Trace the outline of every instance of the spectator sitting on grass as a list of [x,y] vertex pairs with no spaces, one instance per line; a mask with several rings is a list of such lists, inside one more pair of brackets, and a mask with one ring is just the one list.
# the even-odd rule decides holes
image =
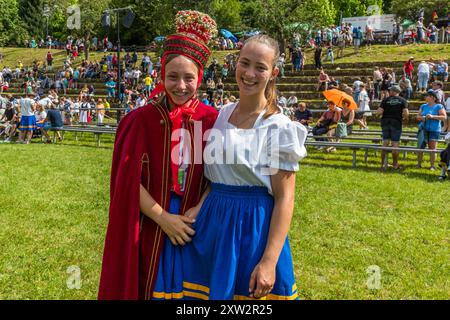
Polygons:
[[435,80],[439,80],[439,77],[442,77],[444,82],[447,82],[449,73],[448,72],[448,64],[443,60],[445,59],[441,59],[440,58],[439,63],[436,64],[436,71],[433,72],[433,75]]
[[10,132],[12,129],[14,124],[13,121],[16,116],[16,111],[15,109],[10,102],[6,102],[6,108],[4,112],[0,118],[0,136],[5,135],[6,138],[5,141],[9,142],[10,138],[9,137]]
[[408,79],[406,75],[403,75],[401,79],[398,84],[400,87],[402,91],[401,92],[401,96],[407,100],[410,100],[412,96],[413,90],[412,85],[410,79]]
[[312,112],[308,109],[306,103],[302,102],[301,102],[297,104],[297,107],[294,113],[294,121],[298,121],[299,122],[306,127],[309,128],[309,124],[311,124],[313,120],[313,116]]
[[347,129],[347,133],[348,135],[352,133],[353,125],[355,118],[355,110],[349,108],[350,106],[350,102],[346,100],[343,101],[343,106],[341,116],[341,121],[343,121],[346,125]]
[[[341,109],[337,107],[335,103],[329,100],[327,103],[328,110],[322,114],[322,115],[317,122],[315,127],[313,128],[312,132],[314,136],[326,134],[329,138],[335,136],[335,132],[337,124],[341,118]],[[337,150],[333,147],[330,147],[325,150],[328,152],[333,152]],[[320,138],[316,138],[317,141],[323,141],[326,139]],[[324,147],[320,147],[317,149],[321,149]]]
[[318,79],[318,82],[317,91],[324,91],[328,90],[328,82],[330,82],[330,78],[329,77],[321,67]]
[[[47,129],[46,122],[47,112],[45,111],[45,107],[42,105],[38,104],[37,108],[37,112],[35,113],[36,121],[36,126],[37,130],[41,132],[44,136],[45,134],[45,130]],[[47,137],[47,141],[50,141],[49,137],[48,139]]]
[[63,121],[61,115],[61,113],[57,110],[55,108],[54,104],[52,104],[47,112],[47,114],[46,121],[50,121],[50,125],[46,130],[45,128],[42,130],[44,135],[47,139],[47,141],[51,141],[51,139],[49,135],[48,134],[48,130],[55,131],[56,134],[59,141],[61,141],[62,137],[60,131],[63,127]]
[[337,89],[339,86],[339,81],[334,78],[335,77],[330,76],[330,81],[328,83],[328,89]]
[[108,98],[114,98],[115,96],[115,90],[116,84],[113,80],[112,78],[109,78],[105,85],[107,88]]

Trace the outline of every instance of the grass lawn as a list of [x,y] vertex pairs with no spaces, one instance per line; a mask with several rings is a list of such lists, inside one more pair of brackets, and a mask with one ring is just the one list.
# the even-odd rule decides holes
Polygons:
[[[446,44],[439,44],[435,45],[423,44],[419,45],[411,44],[401,46],[389,45],[390,46],[382,45],[374,45],[370,50],[363,46],[361,47],[359,52],[355,54],[353,47],[346,48],[344,51],[344,57],[340,59],[336,59],[337,55],[337,48],[334,47],[335,63],[372,62],[393,61],[407,61],[412,55],[415,59],[415,71],[421,60],[428,60],[432,58],[435,60],[444,59],[448,60],[450,56],[450,45]],[[314,52],[311,51],[309,61],[314,61]]]
[[[378,172],[379,159],[371,154],[368,165],[362,163],[362,152],[358,160],[359,168],[351,169],[351,153],[339,150],[337,154],[327,155],[311,149],[297,176],[297,196],[290,237],[300,297],[306,299],[446,299],[450,296],[449,270],[449,217],[448,194],[450,183],[437,183],[437,174],[424,169],[412,169],[415,163],[412,156],[401,164],[407,165],[403,173]],[[36,142],[30,145],[0,144],[0,229],[0,299],[96,299],[109,201],[109,176],[112,151],[112,137],[106,137],[102,148],[96,148],[92,136],[86,135],[77,143],[67,135],[63,144],[47,145]],[[368,289],[367,284],[369,277],[366,269],[371,266],[378,266],[381,273],[379,289]],[[67,269],[72,266],[78,266],[81,273],[81,289],[69,289],[66,283],[72,275]]]
[[[335,63],[370,62],[374,62],[374,56],[377,62],[386,61],[406,61],[411,55],[415,57],[416,67],[421,60],[428,60],[432,58],[436,60],[441,59],[449,59],[450,55],[450,45],[443,44],[431,45],[424,44],[420,45],[409,44],[411,45],[395,46],[375,45],[369,50],[363,46],[358,53],[355,53],[353,47],[344,48],[344,58],[337,59],[337,48],[335,48]],[[31,65],[35,59],[42,61],[46,60],[47,49],[15,48],[5,47],[7,48],[0,48],[0,51],[3,55],[3,60],[0,61],[0,67],[6,66],[15,67],[18,61],[21,60],[25,66]],[[66,51],[51,49],[54,56],[54,68],[61,68],[66,57]],[[214,51],[209,59],[217,58],[220,64],[225,56],[231,52],[237,53],[237,51]],[[314,50],[310,49],[306,49],[306,60],[308,64],[314,61]],[[101,52],[90,52],[90,60],[100,60],[106,54]],[[74,62],[77,66],[84,58],[84,53],[80,52],[79,58]],[[155,53],[151,52],[149,53],[155,60]],[[143,53],[138,53],[140,59]],[[323,58],[325,58],[325,49]]]

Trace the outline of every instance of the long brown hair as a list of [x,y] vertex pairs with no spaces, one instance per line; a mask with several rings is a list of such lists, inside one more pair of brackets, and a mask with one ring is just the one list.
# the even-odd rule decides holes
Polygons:
[[[267,100],[266,112],[262,118],[266,119],[272,115],[281,112],[277,105],[276,78],[272,78],[274,79],[269,81],[265,89],[265,97]],[[246,40],[241,50],[249,43],[253,42],[257,42],[265,45],[274,50],[274,57],[272,63],[272,69],[276,67],[276,63],[280,56],[280,51],[278,42],[274,39],[267,35],[259,34],[254,36],[253,36]]]

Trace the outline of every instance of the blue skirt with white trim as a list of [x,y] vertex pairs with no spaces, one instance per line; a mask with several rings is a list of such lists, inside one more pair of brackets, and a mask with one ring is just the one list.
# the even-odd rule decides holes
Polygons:
[[[211,190],[204,203],[193,226],[196,233],[191,242],[182,247],[172,245],[168,238],[165,242],[153,295],[154,299],[177,299],[234,300],[251,299],[249,295],[249,288],[250,276],[263,255],[267,242],[274,203],[274,199],[265,187],[248,186],[234,186],[212,183]],[[293,267],[292,257],[287,237],[276,267],[276,279],[273,289],[264,299],[270,299],[293,300],[298,299]]]

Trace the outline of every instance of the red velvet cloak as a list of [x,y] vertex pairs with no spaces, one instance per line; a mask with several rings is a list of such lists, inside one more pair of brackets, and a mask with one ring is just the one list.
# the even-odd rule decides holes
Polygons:
[[[164,233],[155,222],[140,212],[139,203],[139,187],[141,182],[149,193],[164,209],[168,211],[171,183],[170,162],[171,124],[167,108],[153,100],[151,103],[128,114],[121,122],[117,130],[113,155],[110,186],[109,224],[106,235],[98,299],[150,299],[157,273],[161,250],[163,247]],[[190,165],[187,174],[185,192],[181,206],[181,214],[197,204],[207,184],[203,174],[203,163]],[[205,131],[212,128],[217,117],[217,110],[201,103],[197,105],[195,113],[185,120],[185,126],[191,134],[191,142],[192,148],[194,143],[194,121],[201,121],[202,125],[197,134],[203,135]],[[202,155],[191,152],[191,164],[195,156],[202,159]],[[201,137],[202,153],[206,142]]]

